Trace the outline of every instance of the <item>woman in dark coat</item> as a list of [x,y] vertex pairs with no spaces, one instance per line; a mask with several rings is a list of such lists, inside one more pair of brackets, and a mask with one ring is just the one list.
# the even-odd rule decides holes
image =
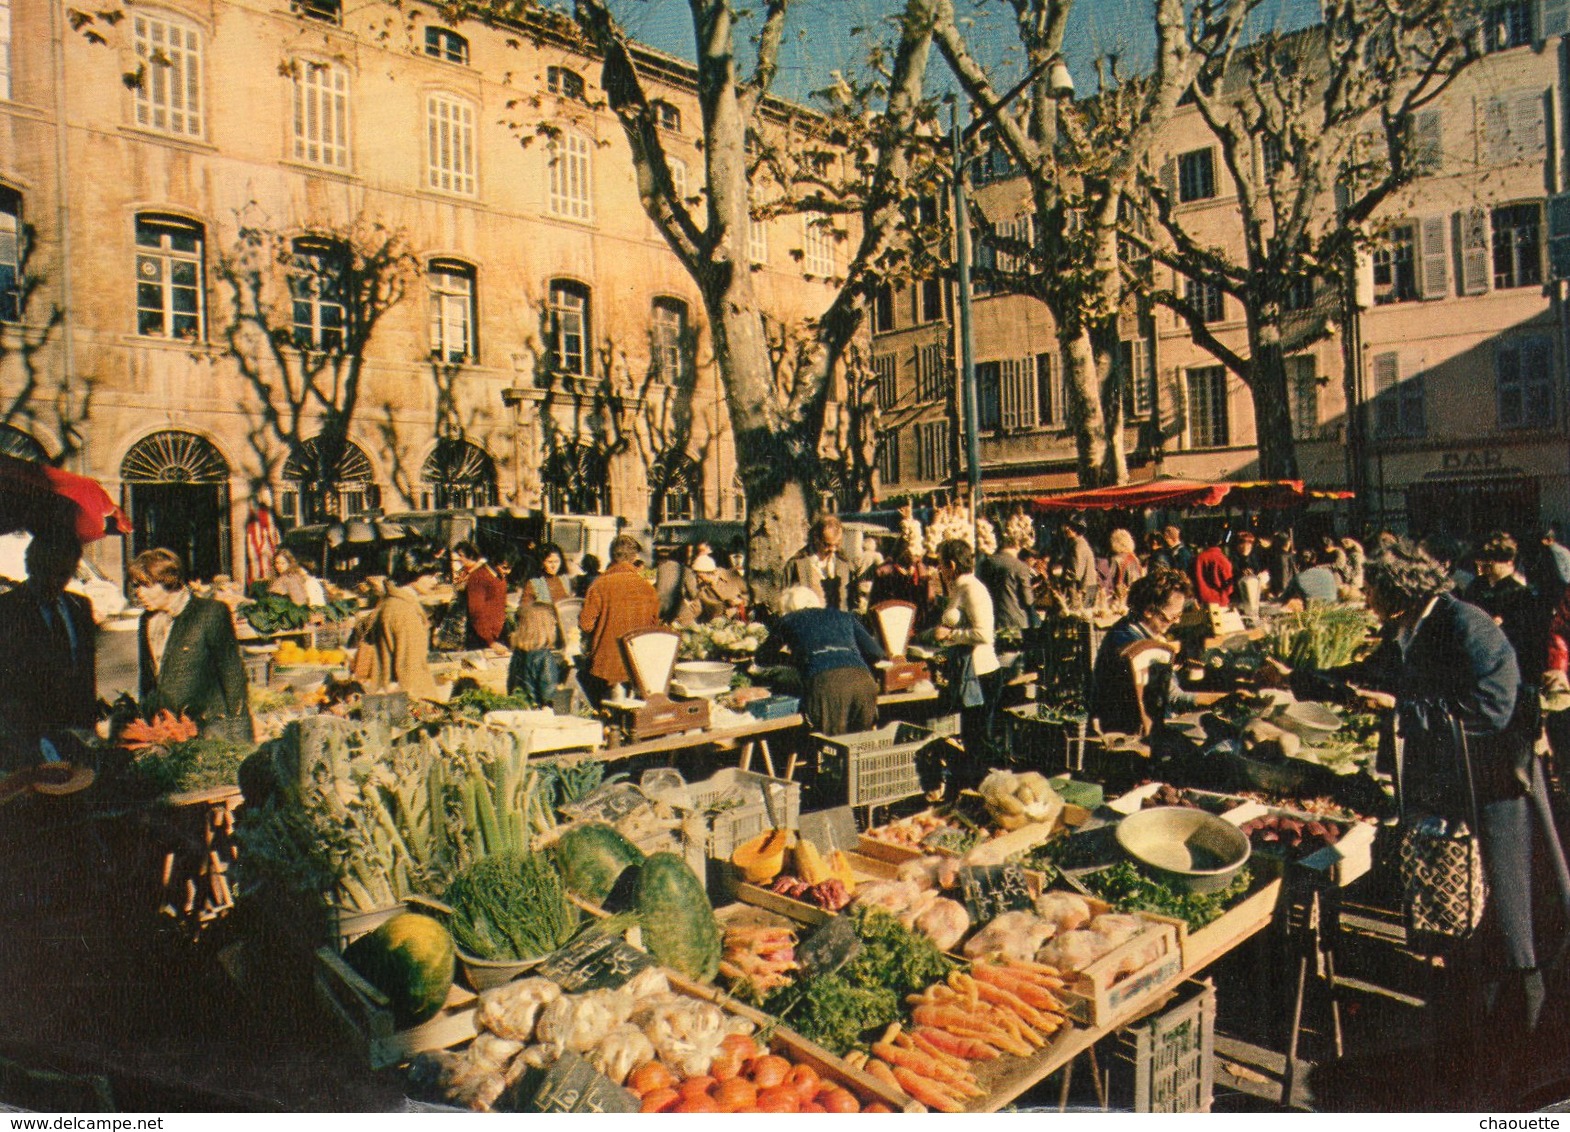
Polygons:
[[[1556,835],[1542,821],[1542,776],[1531,748],[1536,734],[1522,734],[1515,713],[1521,681],[1516,656],[1503,631],[1485,611],[1454,597],[1446,570],[1424,551],[1404,540],[1377,553],[1365,566],[1365,593],[1369,607],[1384,625],[1383,642],[1366,661],[1327,672],[1291,671],[1273,664],[1299,697],[1336,701],[1394,713],[1400,739],[1401,805],[1405,816],[1428,814],[1471,825],[1472,817],[1456,754],[1452,717],[1464,735],[1477,809],[1479,842],[1489,891],[1481,927],[1469,941],[1447,946],[1445,993],[1434,1009],[1444,1053],[1459,1056],[1476,1078],[1509,1089],[1508,1068],[1498,1061],[1537,1027],[1545,993],[1534,946],[1531,896],[1534,810],[1551,852],[1563,862]],[[1460,1048],[1469,1037],[1472,1050]]]
[[140,691],[144,716],[166,709],[177,715],[185,713],[199,725],[202,735],[242,744],[254,743],[254,728],[249,706],[247,680],[228,607],[219,602],[194,596],[186,587],[181,560],[167,548],[144,551],[131,562],[128,572],[136,601],[146,610],[139,625]]
[[801,673],[804,689],[802,711],[811,726],[819,733],[833,735],[870,730],[877,726],[877,685],[869,666],[887,658],[883,649],[855,617],[838,609],[823,609],[823,598],[809,587],[797,586],[785,590],[780,599],[782,616],[758,652],[755,662],[762,667],[778,663],[788,648],[792,665]]

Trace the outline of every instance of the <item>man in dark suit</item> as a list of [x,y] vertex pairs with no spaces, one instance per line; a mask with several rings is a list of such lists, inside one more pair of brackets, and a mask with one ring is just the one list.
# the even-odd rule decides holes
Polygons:
[[128,570],[137,603],[147,611],[139,624],[140,689],[143,713],[149,716],[160,710],[186,714],[199,724],[203,736],[247,744],[254,742],[254,728],[249,706],[247,680],[228,607],[214,600],[196,597],[185,587],[183,565],[172,551],[156,548],[137,555]]
[[1013,629],[1018,630],[1033,626],[1037,620],[1034,608],[1034,588],[1035,574],[1019,556],[1018,539],[1005,531],[998,553],[984,557],[978,564],[977,575],[993,598],[995,630]]
[[841,552],[844,535],[843,526],[835,515],[823,515],[814,521],[809,530],[808,544],[787,560],[782,590],[797,586],[804,586],[823,598],[825,608],[849,611],[856,607],[858,579],[851,564]]
[[89,599],[65,589],[81,559],[81,545],[71,530],[36,533],[26,551],[27,582],[0,596],[0,761],[0,766],[17,767],[52,760],[52,752],[41,745],[52,733],[71,728],[93,728],[97,719],[94,623]]

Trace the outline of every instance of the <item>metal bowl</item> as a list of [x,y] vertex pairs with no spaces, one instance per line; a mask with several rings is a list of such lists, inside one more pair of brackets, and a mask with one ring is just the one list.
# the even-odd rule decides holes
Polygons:
[[673,677],[687,688],[696,692],[728,690],[736,665],[728,662],[714,661],[685,661],[674,664]]
[[1159,876],[1191,892],[1204,893],[1224,890],[1251,856],[1250,839],[1235,826],[1205,811],[1184,807],[1159,807],[1140,811],[1121,819],[1116,830],[1116,841],[1130,857]]
[[1289,705],[1281,710],[1273,722],[1305,739],[1320,739],[1341,729],[1343,721],[1335,711],[1323,704],[1311,701],[1301,701]]

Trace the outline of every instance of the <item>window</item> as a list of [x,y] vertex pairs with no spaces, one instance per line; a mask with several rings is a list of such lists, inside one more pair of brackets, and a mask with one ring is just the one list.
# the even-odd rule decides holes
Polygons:
[[1214,161],[1213,150],[1209,147],[1181,154],[1178,159],[1178,176],[1179,198],[1180,202],[1189,202],[1216,197]]
[[349,76],[346,69],[336,64],[302,61],[294,80],[293,108],[294,126],[294,158],[308,163],[346,169],[349,164],[348,110]]
[[975,371],[977,406],[977,430],[981,432],[996,432],[1000,429],[1001,409],[1001,364],[996,361],[976,364]]
[[341,0],[294,0],[292,7],[295,12],[306,17],[336,24],[341,21]]
[[1556,422],[1556,407],[1553,340],[1545,334],[1501,341],[1495,348],[1496,389],[1498,406],[1498,423],[1501,428],[1550,429]]
[[547,69],[547,88],[549,92],[574,101],[586,102],[586,85],[581,75],[567,68],[550,65]]
[[1492,213],[1493,247],[1493,284],[1496,289],[1539,285],[1542,279],[1540,226],[1541,206],[1535,203],[1496,207]]
[[660,128],[678,132],[682,129],[681,111],[668,101],[657,100],[650,104],[657,123]]
[[878,409],[885,412],[893,410],[898,404],[897,372],[898,368],[897,358],[893,355],[874,356],[872,364],[875,375],[875,396]]
[[1188,446],[1194,449],[1224,447],[1230,444],[1227,371],[1221,365],[1187,370]]
[[1261,172],[1267,176],[1278,174],[1283,170],[1286,164],[1285,151],[1280,137],[1275,134],[1268,133],[1259,135],[1259,149]]
[[135,228],[137,289],[137,333],[145,336],[194,341],[201,341],[204,331],[203,249],[204,231],[201,225],[177,218],[143,214],[136,217]]
[[880,483],[886,485],[897,483],[900,478],[900,456],[897,429],[882,434],[878,437],[875,458],[875,464]]
[[591,375],[588,347],[590,339],[590,298],[588,289],[580,284],[566,280],[553,280],[550,286],[551,345],[551,359],[556,373],[587,377]]
[[914,427],[916,454],[916,479],[928,481],[939,481],[947,478],[950,471],[948,421],[920,423]]
[[1204,322],[1209,323],[1223,321],[1225,310],[1224,296],[1219,286],[1212,282],[1192,279],[1185,279],[1185,301],[1197,311]]
[[803,268],[806,274],[823,278],[832,277],[836,271],[835,240],[831,225],[827,217],[817,213],[806,213],[804,219]]
[[1443,165],[1443,120],[1440,112],[1436,108],[1417,111],[1410,119],[1407,142],[1409,148],[1408,161],[1417,174],[1431,174],[1440,171]]
[[424,52],[427,56],[459,64],[466,65],[469,61],[469,44],[466,38],[449,29],[429,25],[425,30]]
[[1406,224],[1391,229],[1385,240],[1372,254],[1375,305],[1383,305],[1412,301],[1418,299],[1416,264],[1416,231],[1414,225]]
[[1290,280],[1283,298],[1283,311],[1290,313],[1307,311],[1314,306],[1316,296],[1314,278],[1307,276],[1300,276]]
[[474,133],[474,108],[470,102],[442,93],[432,93],[427,100],[428,167],[428,188],[466,195],[474,195],[476,187],[476,155]]
[[135,115],[137,125],[148,129],[180,136],[201,137],[203,130],[202,105],[202,34],[195,28],[169,19],[138,14],[132,18],[133,43],[141,72],[141,81],[134,89]]
[[431,355],[443,363],[456,364],[475,359],[479,356],[474,332],[477,324],[475,297],[475,272],[472,266],[460,262],[437,260],[429,266]]
[[294,344],[300,349],[327,352],[341,351],[344,346],[348,281],[348,250],[341,244],[310,240],[297,240],[294,245],[293,268],[290,279]]
[[945,310],[945,289],[943,281],[939,279],[921,280],[917,285],[915,293],[916,321],[922,323],[934,322],[943,319]]
[[1400,354],[1392,352],[1376,355],[1373,360],[1375,427],[1376,435],[1381,438],[1423,437],[1425,431],[1423,366],[1418,364],[1411,375],[1403,378]]
[[688,308],[686,303],[678,299],[662,297],[654,301],[652,313],[652,358],[656,375],[663,381],[676,383],[688,376],[690,369],[687,358],[688,342]]
[[18,322],[21,316],[22,230],[21,196],[13,191],[0,186],[0,322]]
[[575,220],[592,220],[592,171],[591,148],[588,139],[574,132],[564,132],[549,143],[549,206],[551,214]]
[[934,344],[916,348],[916,378],[917,402],[922,403],[943,399],[948,387],[943,344]]
[[768,256],[767,231],[767,222],[749,216],[747,236],[748,240],[747,247],[749,259],[754,264],[762,265],[767,263]]
[[1542,90],[1527,88],[1487,98],[1483,103],[1481,137],[1484,147],[1484,161],[1496,165],[1525,160],[1539,161],[1547,146],[1545,95]]
[[672,184],[677,199],[683,201],[687,198],[688,165],[679,158],[667,157],[667,165],[671,176]]
[[1004,360],[1000,377],[1000,422],[1003,432],[1018,432],[1038,426],[1037,407],[1037,391],[1033,357]]
[[1035,356],[1035,371],[1037,387],[1036,405],[1038,423],[1043,426],[1056,426],[1064,423],[1066,416],[1065,403],[1057,355],[1043,352]]
[[880,287],[875,294],[873,304],[873,329],[875,333],[888,332],[894,330],[894,300],[892,287],[886,284]]
[[1127,383],[1125,390],[1125,407],[1127,415],[1133,420],[1151,417],[1155,406],[1155,378],[1152,353],[1146,340],[1141,338],[1120,342],[1119,347]]
[[0,100],[8,100],[12,98],[11,77],[11,51],[10,0],[0,0]]
[[1511,0],[1505,3],[1494,5],[1484,12],[1484,50],[1489,51],[1498,51],[1531,44],[1533,37],[1531,0]]
[[1314,357],[1294,357],[1284,359],[1288,381],[1293,437],[1297,440],[1313,440],[1318,438],[1319,414],[1318,383]]

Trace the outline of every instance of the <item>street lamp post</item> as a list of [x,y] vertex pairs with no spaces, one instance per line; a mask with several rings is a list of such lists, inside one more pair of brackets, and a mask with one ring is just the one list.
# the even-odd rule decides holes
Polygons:
[[979,552],[980,507],[982,499],[978,420],[978,397],[976,385],[971,280],[971,253],[965,178],[964,144],[1050,69],[1049,92],[1053,99],[1072,97],[1074,85],[1066,67],[1060,58],[1052,57],[1040,63],[991,107],[962,130],[959,123],[959,98],[950,94],[954,211],[962,391],[969,501],[973,527],[973,544]]

